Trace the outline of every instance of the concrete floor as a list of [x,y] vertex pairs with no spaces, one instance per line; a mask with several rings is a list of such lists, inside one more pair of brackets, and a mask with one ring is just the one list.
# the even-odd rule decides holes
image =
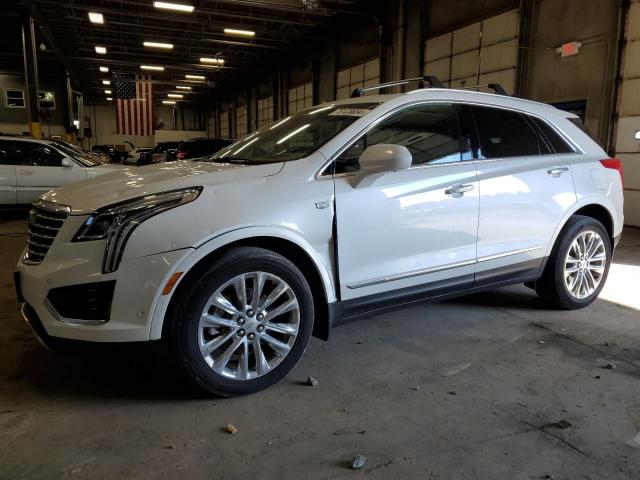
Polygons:
[[[312,341],[301,363],[281,384],[265,392],[244,398],[227,400],[207,398],[149,367],[144,354],[97,354],[82,360],[60,356],[41,348],[19,317],[10,271],[25,241],[23,219],[0,221],[0,479],[35,478],[188,478],[199,479],[254,478],[328,479],[344,477],[458,479],[640,479],[640,323],[638,286],[640,279],[640,230],[625,232],[604,298],[582,312],[547,311],[532,291],[519,286],[439,304],[420,305],[335,329],[331,342]],[[367,457],[366,469],[356,472],[346,467],[356,453]],[[319,387],[309,387],[302,382],[311,374],[319,379]],[[231,422],[239,431],[233,436],[222,429]],[[572,424],[565,429],[556,423],[564,420]]]

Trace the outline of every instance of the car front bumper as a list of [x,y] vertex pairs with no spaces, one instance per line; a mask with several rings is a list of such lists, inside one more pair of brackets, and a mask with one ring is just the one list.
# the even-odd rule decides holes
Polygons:
[[[28,265],[20,261],[17,266],[17,287],[25,302],[23,315],[39,338],[50,337],[97,342],[123,342],[146,341],[150,340],[150,326],[154,307],[175,266],[189,249],[176,250],[123,261],[116,272],[105,274],[101,272],[104,247],[102,242],[79,243],[54,245],[39,265]],[[100,318],[90,314],[87,318],[71,318],[60,313],[82,311],[74,302],[92,307],[95,303],[94,299],[86,299],[87,286],[109,284],[112,289],[96,290],[95,294],[106,298],[98,298],[100,302],[108,304],[108,308],[102,308],[108,318]],[[69,294],[57,299],[52,296],[51,291],[59,291],[65,287],[79,287],[74,291],[81,292],[76,298]]]

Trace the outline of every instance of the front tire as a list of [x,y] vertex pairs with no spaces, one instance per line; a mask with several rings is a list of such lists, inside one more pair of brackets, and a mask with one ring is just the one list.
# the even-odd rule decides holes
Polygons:
[[605,283],[608,273],[612,256],[612,249],[608,233],[602,224],[594,218],[576,215],[569,220],[563,229],[548,261],[542,277],[536,283],[536,290],[541,298],[556,307],[569,310],[583,308],[589,305],[597,298]]
[[313,328],[314,310],[311,290],[303,274],[291,261],[272,251],[255,247],[237,247],[228,251],[185,289],[180,290],[172,320],[170,346],[183,372],[203,389],[220,396],[236,396],[253,393],[268,388],[282,379],[297,364],[308,344]]

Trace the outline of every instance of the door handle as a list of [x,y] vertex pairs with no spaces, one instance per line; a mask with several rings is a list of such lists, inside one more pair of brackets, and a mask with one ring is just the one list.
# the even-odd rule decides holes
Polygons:
[[34,172],[32,171],[22,171],[21,170],[20,175],[25,176],[30,176],[34,175]]
[[445,194],[447,195],[462,196],[464,193],[472,191],[474,189],[474,185],[470,184],[456,184],[451,186],[445,190]]
[[569,171],[569,167],[554,167],[548,170],[547,169],[547,174],[557,177],[564,173],[565,173]]

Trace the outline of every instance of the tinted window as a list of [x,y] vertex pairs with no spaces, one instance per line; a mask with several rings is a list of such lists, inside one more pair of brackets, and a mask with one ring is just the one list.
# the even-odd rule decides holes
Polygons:
[[13,164],[10,146],[8,142],[0,141],[0,165],[11,165]]
[[455,108],[449,104],[432,103],[407,108],[385,120],[371,130],[345,151],[336,161],[335,173],[342,173],[360,170],[359,158],[368,147],[378,144],[391,144],[402,145],[408,148],[413,157],[412,165],[448,163],[462,161],[461,137]]
[[16,165],[33,166],[61,166],[63,155],[47,145],[37,143],[25,142],[13,142],[14,146],[14,156]]
[[530,117],[531,121],[535,124],[547,141],[555,153],[574,153],[574,149],[546,122],[538,118]]
[[520,113],[502,109],[472,106],[471,108],[477,127],[480,143],[480,158],[486,159],[497,158],[537,155],[541,153],[537,135],[533,128]]

